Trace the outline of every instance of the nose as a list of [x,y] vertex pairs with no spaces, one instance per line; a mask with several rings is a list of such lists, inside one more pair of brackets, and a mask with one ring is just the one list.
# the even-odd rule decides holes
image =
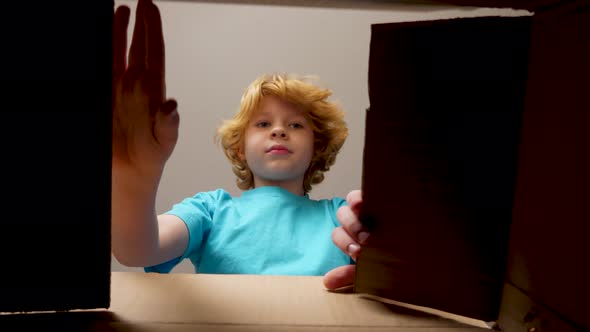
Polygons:
[[286,138],[287,136],[286,132],[285,131],[281,126],[274,127],[271,133],[272,138]]

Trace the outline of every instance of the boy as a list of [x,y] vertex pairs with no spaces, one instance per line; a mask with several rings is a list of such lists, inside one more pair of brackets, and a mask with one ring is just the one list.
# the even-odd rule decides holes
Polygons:
[[[361,200],[360,191],[349,194],[347,207],[342,199],[314,201],[305,196],[313,184],[321,182],[346,138],[346,128],[340,111],[325,99],[331,94],[302,80],[282,75],[263,77],[252,83],[242,99],[240,112],[219,129],[218,137],[238,177],[238,187],[247,190],[241,197],[234,198],[222,190],[198,194],[174,206],[170,212],[159,216],[155,215],[155,202],[158,185],[165,165],[177,142],[179,118],[176,101],[166,99],[164,76],[164,47],[159,10],[150,0],[140,0],[137,7],[136,21],[129,56],[129,64],[125,64],[126,44],[125,36],[129,17],[129,8],[121,7],[115,13],[113,77],[113,139],[112,246],[114,255],[124,265],[146,267],[146,271],[167,272],[183,258],[190,258],[200,272],[214,273],[295,274],[325,275],[324,282],[327,288],[332,289],[352,283],[355,266],[347,264],[360,252],[360,244],[368,235],[362,228],[357,216]],[[342,226],[337,226],[336,213]],[[335,246],[329,241],[330,233]]]

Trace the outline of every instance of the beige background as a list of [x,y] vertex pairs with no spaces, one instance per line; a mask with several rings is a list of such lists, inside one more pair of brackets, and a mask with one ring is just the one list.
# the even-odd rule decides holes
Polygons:
[[[309,196],[316,199],[342,195],[361,186],[362,156],[364,137],[364,113],[369,104],[367,89],[367,77],[371,24],[432,19],[494,15],[524,15],[523,11],[445,6],[423,3],[413,4],[403,1],[393,4],[368,1],[155,1],[161,10],[166,47],[166,74],[169,96],[178,99],[181,119],[179,141],[165,171],[157,199],[157,213],[163,213],[176,202],[197,192],[223,188],[235,195],[239,195],[230,166],[222,152],[213,142],[215,129],[223,119],[231,117],[237,109],[242,92],[251,81],[261,74],[272,72],[289,72],[318,75],[323,85],[334,92],[334,99],[343,106],[350,133],[334,167],[326,175],[325,181],[313,189]],[[140,271],[141,269],[122,266],[112,257],[112,271]],[[192,265],[187,260],[175,268],[174,272],[194,272]],[[135,10],[136,1],[118,1],[114,5],[126,5]]]

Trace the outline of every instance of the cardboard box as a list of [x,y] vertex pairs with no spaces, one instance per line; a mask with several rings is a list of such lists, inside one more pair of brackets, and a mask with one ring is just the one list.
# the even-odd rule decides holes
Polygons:
[[363,171],[363,204],[360,217],[373,235],[357,261],[356,290],[489,321],[497,319],[506,261],[506,252],[513,203],[519,140],[527,73],[530,16],[518,17],[484,17],[373,25],[369,65],[369,88],[370,108],[367,113]]
[[2,66],[2,128],[0,135],[3,145],[3,161],[0,167],[3,177],[3,210],[0,245],[2,280],[0,284],[0,312],[83,309],[109,306],[110,274],[111,111],[111,38],[114,1],[87,0],[83,1],[49,1],[13,2],[2,7],[3,19],[0,25],[3,41],[0,62]]
[[112,299],[109,311],[77,311],[59,314],[37,314],[0,316],[0,325],[3,331],[24,330],[95,331],[319,331],[351,331],[448,332],[472,332],[485,331],[479,321],[469,320],[458,322],[453,317],[443,318],[414,311],[368,299],[352,293],[330,293],[323,288],[321,277],[233,275],[181,274],[164,275],[155,273],[127,272],[112,272]]
[[[0,324],[59,324],[67,330],[67,326],[98,329],[157,330],[167,329],[188,330],[195,326],[220,330],[356,330],[452,330],[460,327],[431,318],[425,320],[383,305],[360,304],[356,295],[348,297],[324,292],[316,279],[299,279],[240,276],[221,278],[209,276],[165,276],[113,274],[111,302],[110,245],[110,93],[112,1],[86,0],[76,1],[10,3],[3,6],[5,17],[0,28],[6,32],[1,60],[4,65],[3,120],[2,140],[4,144],[4,219],[0,244],[3,265],[0,292],[0,312],[53,311],[110,307],[112,311],[87,311],[66,313],[2,315]],[[499,302],[499,326],[508,331],[561,331],[590,329],[590,323],[584,311],[590,277],[584,263],[587,256],[590,213],[587,208],[590,166],[588,148],[589,98],[589,1],[524,1],[444,1],[453,4],[483,6],[505,6],[532,10],[525,92],[519,137],[512,219],[509,236],[501,230],[501,241],[489,249],[507,251],[506,276],[501,296],[494,290],[490,304]],[[185,297],[196,289],[212,296],[208,298]],[[196,303],[203,312],[185,310]],[[450,297],[437,299],[444,308]],[[212,304],[226,309],[213,313]],[[495,279],[502,273],[494,269]]]
[[[589,234],[588,187],[590,103],[588,99],[590,68],[586,59],[590,58],[588,2],[539,1],[510,5],[535,11],[532,18],[481,18],[379,25],[373,26],[369,72],[370,106],[367,116],[363,187],[365,197],[363,220],[373,232],[358,261],[356,287],[358,291],[492,321],[505,330],[565,331],[590,329],[583,303],[590,293],[590,274],[582,263],[590,248],[583,234]],[[486,1],[448,1],[461,4],[494,5]]]

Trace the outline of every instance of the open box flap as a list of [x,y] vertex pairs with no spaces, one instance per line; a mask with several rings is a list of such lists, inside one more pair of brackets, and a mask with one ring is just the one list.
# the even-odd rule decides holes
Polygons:
[[363,189],[364,201],[361,213],[362,222],[368,226],[372,236],[357,261],[356,291],[380,296],[488,321],[497,320],[506,262],[506,255],[516,173],[521,118],[523,110],[527,72],[530,17],[482,17],[373,25],[369,65],[369,86],[370,108],[367,112],[363,175]]
[[2,220],[0,242],[2,281],[0,285],[0,312],[47,311],[109,307],[110,296],[110,273],[111,103],[111,33],[114,2],[101,0],[18,2],[3,4],[3,18],[0,27],[3,32],[3,45],[0,60],[2,67],[2,129],[0,135],[4,160],[0,167],[2,177]]
[[587,266],[590,254],[590,208],[590,172],[590,41],[590,1],[573,1],[544,12],[535,14],[532,21],[529,72],[521,137],[519,162],[507,268],[506,285],[501,307],[500,325],[505,331],[535,329],[539,331],[590,331],[590,317],[587,312],[590,295],[590,270]]
[[[590,197],[587,189],[590,185],[589,123],[590,49],[587,38],[590,33],[590,1],[547,1],[547,5],[531,7],[537,11],[531,20],[529,41],[525,36],[528,23],[513,27],[514,35],[506,33],[495,46],[518,45],[518,38],[524,38],[521,46],[530,45],[528,52],[510,47],[504,49],[518,52],[511,58],[487,57],[485,47],[495,47],[491,44],[457,43],[445,50],[435,38],[434,26],[445,27],[449,22],[421,22],[374,27],[392,31],[393,38],[379,36],[372,40],[369,84],[372,109],[367,113],[367,124],[364,177],[365,201],[365,222],[377,224],[369,245],[358,260],[357,290],[488,320],[499,318],[499,326],[504,330],[569,331],[590,330],[590,325],[584,304],[590,295],[590,273],[584,264],[590,245],[585,238],[590,232],[590,210],[585,207]],[[500,121],[501,114],[497,113],[496,123],[469,128],[449,119],[459,109],[468,107],[466,91],[478,93],[473,111],[481,112],[494,103],[507,102],[502,111],[522,112],[520,138],[505,146],[504,153],[518,149],[518,162],[499,152],[492,165],[472,162],[486,160],[481,148],[486,134],[512,136],[516,118]],[[485,222],[489,217],[477,219],[476,228],[469,224],[469,214],[455,213],[467,208],[481,194],[482,176],[515,180],[513,193],[506,182],[502,196],[515,199],[511,218],[504,214],[491,232]],[[477,81],[477,76],[490,82],[488,90],[478,91],[478,83],[470,86],[448,76],[440,78],[422,69],[417,61],[433,62],[428,66],[448,75],[450,68],[464,77],[471,60],[464,61],[466,55],[473,55],[473,50],[481,50],[472,80]],[[512,83],[494,85],[491,76],[511,74],[498,67],[496,73],[489,73],[489,65],[506,60],[519,68],[512,72]],[[411,29],[434,32],[422,39],[421,44],[431,45],[429,52],[416,46],[418,33]],[[480,22],[471,26],[472,32],[482,36],[502,32],[496,29],[477,30],[485,24]],[[446,176],[466,165],[475,166],[462,178]],[[465,29],[459,33],[444,37],[453,42],[469,34]],[[473,180],[472,195],[458,195],[467,192],[463,180]],[[434,227],[426,220],[429,215],[444,220]],[[429,107],[448,112],[446,116],[427,111]],[[453,4],[482,5],[486,3],[445,1]],[[440,139],[441,135],[454,144],[445,148]],[[498,301],[502,279],[504,283],[501,305]],[[432,190],[441,192],[448,190],[446,195],[434,196]],[[472,23],[462,20],[453,24],[466,26]],[[444,63],[438,55],[451,53]],[[516,169],[497,168],[497,162]],[[526,93],[522,88],[524,74],[526,73]],[[476,296],[470,295],[467,288],[481,293]],[[394,201],[390,197],[401,197],[404,204]],[[508,234],[510,238],[506,262],[506,242]],[[511,25],[504,17],[499,25]],[[486,185],[500,186],[502,181]],[[430,135],[416,135],[417,130]],[[453,56],[464,59],[453,62]]]

